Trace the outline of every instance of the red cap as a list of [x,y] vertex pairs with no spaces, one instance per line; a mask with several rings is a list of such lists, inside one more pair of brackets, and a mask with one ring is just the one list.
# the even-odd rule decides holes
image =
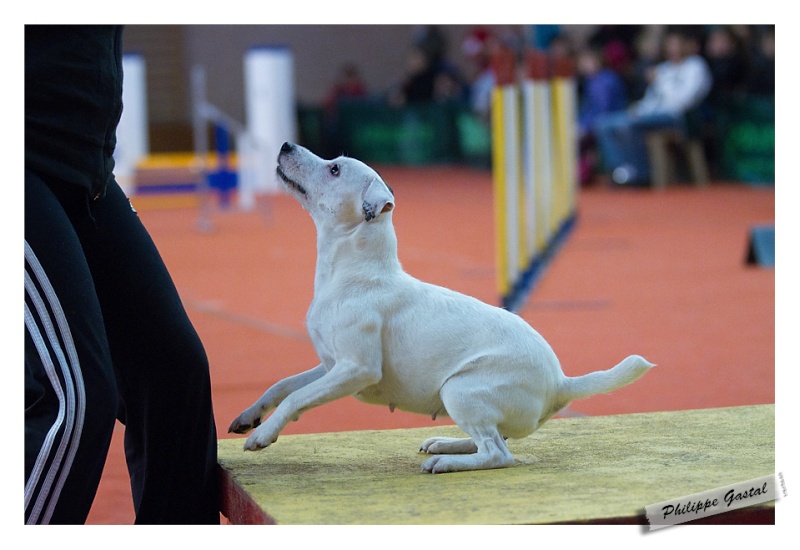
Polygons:
[[549,77],[550,70],[548,57],[546,52],[540,50],[526,49],[525,54],[526,76],[531,79],[536,80],[547,80]]
[[516,80],[516,64],[514,52],[509,48],[501,46],[496,49],[492,54],[491,59],[491,66],[494,73],[498,85],[504,85],[513,84]]
[[563,56],[553,58],[553,74],[555,77],[568,78],[572,77],[575,72],[575,63],[571,58]]

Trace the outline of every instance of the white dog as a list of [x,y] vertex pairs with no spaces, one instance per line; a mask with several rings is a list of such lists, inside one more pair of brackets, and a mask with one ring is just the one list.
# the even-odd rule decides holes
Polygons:
[[[505,439],[527,437],[572,400],[611,391],[637,380],[654,365],[639,356],[628,357],[612,369],[566,378],[550,345],[518,315],[447,289],[422,282],[404,272],[397,257],[397,242],[392,222],[393,193],[376,172],[356,159],[341,157],[327,162],[301,146],[285,143],[279,152],[277,173],[291,194],[309,211],[317,230],[317,259],[313,300],[307,315],[307,328],[321,363],[318,367],[280,381],[233,421],[228,432],[245,433],[254,427],[243,448],[256,451],[275,442],[284,426],[308,409],[351,395],[365,402],[435,416],[448,415],[470,438],[431,438],[422,443],[420,450],[435,455],[424,462],[421,470],[433,473],[506,467],[514,463]],[[262,416],[275,407],[273,414],[261,425]]]

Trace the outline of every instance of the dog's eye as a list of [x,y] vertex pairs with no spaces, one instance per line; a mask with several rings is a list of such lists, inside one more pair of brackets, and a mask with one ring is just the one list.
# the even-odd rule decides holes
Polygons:
[[331,165],[330,170],[331,175],[336,176],[338,176],[340,172],[340,168],[339,164],[335,164]]

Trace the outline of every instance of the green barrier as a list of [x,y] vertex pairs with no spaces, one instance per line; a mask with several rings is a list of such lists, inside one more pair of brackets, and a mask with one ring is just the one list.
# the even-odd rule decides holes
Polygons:
[[749,97],[730,101],[717,107],[717,126],[722,148],[721,167],[726,178],[749,183],[764,184],[775,184],[775,102],[773,97]]
[[472,166],[491,169],[491,134],[488,125],[471,112],[463,112],[457,115],[456,122],[458,127],[460,148],[463,162]]
[[324,110],[322,107],[302,106],[298,106],[298,121],[299,139],[301,144],[318,154],[326,157],[330,155],[326,149],[325,136],[325,118]]
[[339,148],[347,154],[367,162],[412,165],[471,162],[485,157],[487,164],[491,149],[487,135],[481,144],[475,126],[464,122],[465,117],[471,117],[467,106],[459,102],[435,103],[423,103],[394,108],[381,100],[344,100],[339,103],[336,125],[336,136]]

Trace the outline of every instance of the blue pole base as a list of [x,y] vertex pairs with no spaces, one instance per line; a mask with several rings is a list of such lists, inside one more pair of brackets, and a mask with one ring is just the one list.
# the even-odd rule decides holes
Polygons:
[[502,307],[515,313],[525,304],[529,295],[544,272],[547,266],[558,251],[574,228],[578,215],[574,213],[564,220],[543,251],[534,257],[508,293],[501,297]]

